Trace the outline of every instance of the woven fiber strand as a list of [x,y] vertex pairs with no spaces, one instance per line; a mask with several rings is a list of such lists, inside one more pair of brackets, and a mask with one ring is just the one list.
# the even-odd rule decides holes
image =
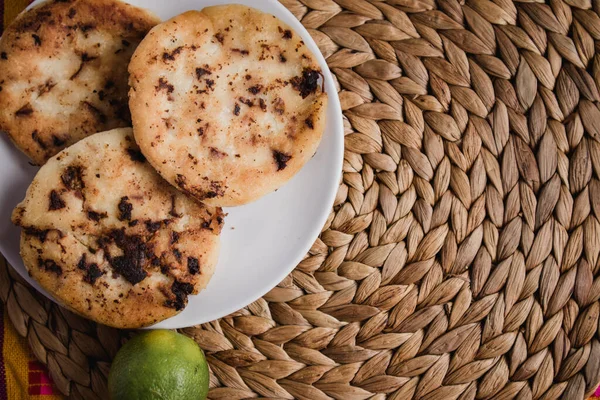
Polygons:
[[[287,278],[260,300],[221,320],[182,330],[206,350],[211,369],[211,399],[237,399],[260,396],[289,399],[489,399],[583,399],[600,381],[600,345],[598,335],[600,284],[600,91],[600,27],[600,2],[588,0],[552,0],[548,4],[502,0],[281,0],[311,32],[337,78],[345,120],[346,145],[343,180],[328,222],[307,256]],[[96,325],[71,314],[41,297],[4,265],[0,265],[0,294],[19,333],[26,335],[36,355],[47,364],[59,389],[75,398],[95,399],[105,393],[109,362],[128,333]]]

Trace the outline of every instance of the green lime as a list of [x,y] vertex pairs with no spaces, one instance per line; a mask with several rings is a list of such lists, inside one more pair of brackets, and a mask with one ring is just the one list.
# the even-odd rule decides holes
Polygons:
[[208,392],[209,378],[208,367],[203,352],[193,340],[176,332],[165,330],[153,330],[138,334],[126,343],[119,351],[114,359],[109,373],[108,384],[110,397],[114,400],[149,400],[153,399],[170,400],[201,400],[206,398]]

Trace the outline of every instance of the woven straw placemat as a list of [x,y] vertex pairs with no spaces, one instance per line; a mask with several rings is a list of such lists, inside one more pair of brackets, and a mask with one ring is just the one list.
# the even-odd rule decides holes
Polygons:
[[[234,399],[260,396],[292,399],[456,399],[583,399],[600,381],[600,345],[598,335],[600,284],[600,110],[599,1],[586,0],[552,0],[547,4],[501,0],[283,0],[285,4],[311,32],[337,78],[345,119],[346,145],[343,181],[325,228],[307,256],[289,276],[263,298],[222,320],[183,330],[206,350],[211,369],[211,398]],[[36,355],[47,364],[60,391],[78,398],[104,397],[110,360],[129,334],[87,322],[44,299],[2,264],[0,268],[0,294],[19,333],[26,335]]]

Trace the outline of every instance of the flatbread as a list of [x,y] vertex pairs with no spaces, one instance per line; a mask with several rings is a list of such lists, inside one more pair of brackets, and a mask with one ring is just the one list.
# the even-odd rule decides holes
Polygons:
[[210,205],[235,206],[250,202],[282,186],[315,154],[324,129],[327,95],[323,92],[321,71],[315,58],[296,32],[274,16],[240,5],[227,5],[186,12],[153,28],[134,53],[130,65],[130,104],[135,138],[145,156],[163,177],[181,190]]
[[81,315],[104,324],[120,328],[135,328],[152,324],[174,315],[184,308],[189,294],[195,294],[206,286],[213,273],[217,260],[223,217],[221,209],[203,205],[180,192],[161,178],[146,161],[136,145],[130,128],[122,128],[91,136],[60,152],[42,167],[31,184],[24,200],[13,212],[13,222],[22,227],[21,242],[21,255],[29,274],[60,302]]
[[45,3],[22,14],[6,29],[0,41],[0,130],[6,131],[14,143],[37,164],[41,164],[64,148],[91,134],[118,127],[130,126],[130,116],[127,103],[128,80],[127,65],[133,52],[146,33],[161,20],[146,11],[115,0],[64,0]]

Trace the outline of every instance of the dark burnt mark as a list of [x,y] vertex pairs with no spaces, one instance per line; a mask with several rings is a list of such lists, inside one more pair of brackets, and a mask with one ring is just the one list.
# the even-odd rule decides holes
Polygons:
[[262,98],[259,99],[259,103],[260,109],[264,112],[266,112],[267,108],[267,106],[265,100]]
[[251,100],[244,97],[239,97],[238,101],[239,100],[242,103],[248,106],[248,107],[252,107],[254,106],[254,102]]
[[107,80],[104,86],[104,89],[108,90],[109,89],[113,88],[115,85],[114,81],[110,80]]
[[130,42],[124,39],[121,42],[123,46],[128,47],[130,46]]
[[106,273],[104,271],[100,270],[97,263],[87,263],[86,258],[86,254],[83,254],[77,265],[78,268],[86,272],[83,279],[86,282],[92,285],[94,285],[97,279]]
[[139,149],[128,148],[127,150],[126,150],[131,160],[135,162],[140,162],[142,163],[146,161],[146,159]]
[[100,277],[105,274],[105,272],[100,270],[97,265],[97,264],[93,263],[88,266],[87,274],[84,277],[84,281],[93,285],[95,284],[96,280]]
[[97,212],[92,210],[88,210],[87,213],[87,218],[89,219],[97,222],[101,220],[102,219],[107,218],[107,212]]
[[279,58],[280,62],[283,63],[287,62],[287,58],[282,54],[284,53],[280,53]]
[[205,130],[204,127],[199,127],[197,130],[199,136],[205,135],[204,134]]
[[210,228],[210,222],[206,221],[204,221],[201,225],[202,228],[204,229],[208,229],[212,231],[212,228]]
[[250,80],[252,78],[251,75],[247,74],[246,76],[245,74],[245,79],[248,80]]
[[193,257],[188,257],[187,260],[188,269],[190,273],[194,275],[199,273],[200,272],[200,268],[199,263],[197,258]]
[[284,100],[278,97],[274,101],[274,111],[280,115],[283,115],[285,111],[285,104]]
[[318,71],[306,68],[303,70],[302,77],[298,76],[291,79],[290,81],[295,89],[299,91],[302,98],[305,98],[316,91],[318,87],[318,80],[321,73]]
[[287,165],[287,163],[292,157],[292,156],[276,150],[273,150],[273,156],[276,162],[277,166],[277,171],[279,171],[285,169]]
[[168,60],[172,61],[175,60],[176,56],[180,54],[183,49],[183,46],[179,46],[170,53],[166,52],[163,53],[162,57],[163,61],[167,61]]
[[214,147],[210,147],[210,152],[211,156],[221,159],[227,156],[227,153],[221,151]]
[[206,79],[205,82],[207,86],[210,90],[214,90],[215,81],[211,79]]
[[63,183],[68,189],[73,190],[79,190],[84,189],[85,185],[82,178],[83,172],[83,168],[80,166],[68,166],[61,175],[61,179]]
[[197,79],[201,79],[202,76],[206,75],[210,75],[213,73],[207,69],[198,67],[198,68],[195,69]]
[[89,102],[88,101],[84,101],[83,103],[99,122],[103,124],[107,122],[107,116],[99,109]]
[[8,58],[7,53],[5,52],[1,52],[0,55],[0,59],[5,60],[9,59]]
[[77,12],[74,8],[70,8],[68,13],[67,15],[69,19],[71,19],[75,16]]
[[240,113],[240,107],[238,103],[236,101],[234,108],[234,115],[238,116]]
[[45,260],[40,257],[38,257],[38,266],[46,271],[52,272],[58,275],[58,276],[62,275],[62,268],[58,265],[57,265],[55,261],[50,259],[45,259]]
[[223,219],[220,215],[216,217],[217,223],[220,225],[222,225],[223,221]]
[[31,227],[24,227],[23,230],[24,233],[30,236],[36,237],[40,242],[44,243],[50,230],[49,229],[43,230]]
[[[121,275],[129,282],[133,285],[137,284],[147,276],[147,272],[143,268],[147,260],[149,250],[146,245],[142,240],[140,236],[134,235],[126,235],[123,228],[120,230],[115,230],[111,231],[108,238],[104,238],[103,242],[114,240],[115,244],[123,251],[123,256],[111,257],[107,250],[105,253],[111,266],[115,272]],[[102,247],[105,247],[105,243],[102,243]]]
[[278,27],[279,32],[282,34],[282,38],[288,40],[292,38],[292,34],[291,30],[288,29],[284,30],[280,27]]
[[52,137],[52,142],[55,147],[59,147],[63,146],[67,142],[69,135],[67,134],[66,133],[64,138],[53,134]]
[[127,221],[131,220],[131,213],[133,208],[132,204],[127,200],[129,200],[128,196],[125,196],[120,199],[118,206],[119,214],[118,219],[121,221],[127,220]]
[[170,267],[167,265],[161,265],[160,267],[161,273],[165,274],[163,275],[168,275],[170,271]]
[[209,191],[206,195],[207,198],[221,197],[224,196],[225,192],[224,188],[222,187],[222,183],[218,181],[211,181],[210,185],[211,191]]
[[158,82],[158,86],[155,87],[157,91],[164,90],[166,90],[168,94],[172,93],[174,90],[174,86],[168,83],[165,79],[161,77]]
[[51,211],[58,210],[66,207],[65,203],[56,190],[52,190],[50,193],[49,198],[49,205],[48,210]]
[[44,150],[48,149],[47,148],[47,144],[39,137],[39,134],[37,130],[34,130],[31,135],[33,140],[38,143],[39,146]]
[[40,36],[36,34],[32,34],[32,37],[34,41],[35,46],[41,46],[42,42]]
[[178,242],[180,237],[179,233],[175,231],[172,231],[171,234],[170,244],[174,244]]
[[182,282],[175,280],[172,285],[171,291],[175,297],[175,300],[170,299],[165,302],[165,306],[169,307],[174,308],[178,311],[184,308],[187,302],[187,296],[193,292],[193,287],[190,283]]
[[105,98],[106,94],[103,90],[99,90],[97,94],[98,94],[99,100],[103,101]]
[[18,110],[15,112],[15,116],[20,117],[29,116],[34,112],[30,103],[27,103],[27,104],[23,106]]
[[181,259],[182,255],[180,251],[176,248],[175,247],[172,251],[174,255],[178,262],[181,262]]
[[81,25],[80,23],[79,28],[82,32],[87,33],[89,31],[94,29],[95,27],[95,25],[91,24],[85,24]]
[[306,117],[305,122],[304,120],[306,126],[311,129],[315,129],[314,128],[313,116],[312,115],[307,118]]
[[145,223],[147,230],[151,233],[153,233],[159,230],[162,225],[162,221],[158,221],[154,222],[150,220],[146,220]]
[[127,281],[133,285],[137,284],[144,280],[148,274],[140,267],[138,268],[139,264],[136,260],[130,257],[126,256],[113,257],[110,264],[116,273],[123,276]]
[[254,95],[259,94],[263,87],[262,85],[255,85],[249,88],[248,87],[248,92],[249,92]]
[[219,43],[223,44],[224,42],[224,37],[222,33],[220,32],[219,32],[213,36],[219,41]]
[[129,228],[130,227],[133,227],[137,225],[139,221],[136,219],[137,220],[133,220],[128,223]]
[[249,53],[249,51],[244,49],[233,48],[232,51],[235,52],[240,53],[242,55],[248,55]]

